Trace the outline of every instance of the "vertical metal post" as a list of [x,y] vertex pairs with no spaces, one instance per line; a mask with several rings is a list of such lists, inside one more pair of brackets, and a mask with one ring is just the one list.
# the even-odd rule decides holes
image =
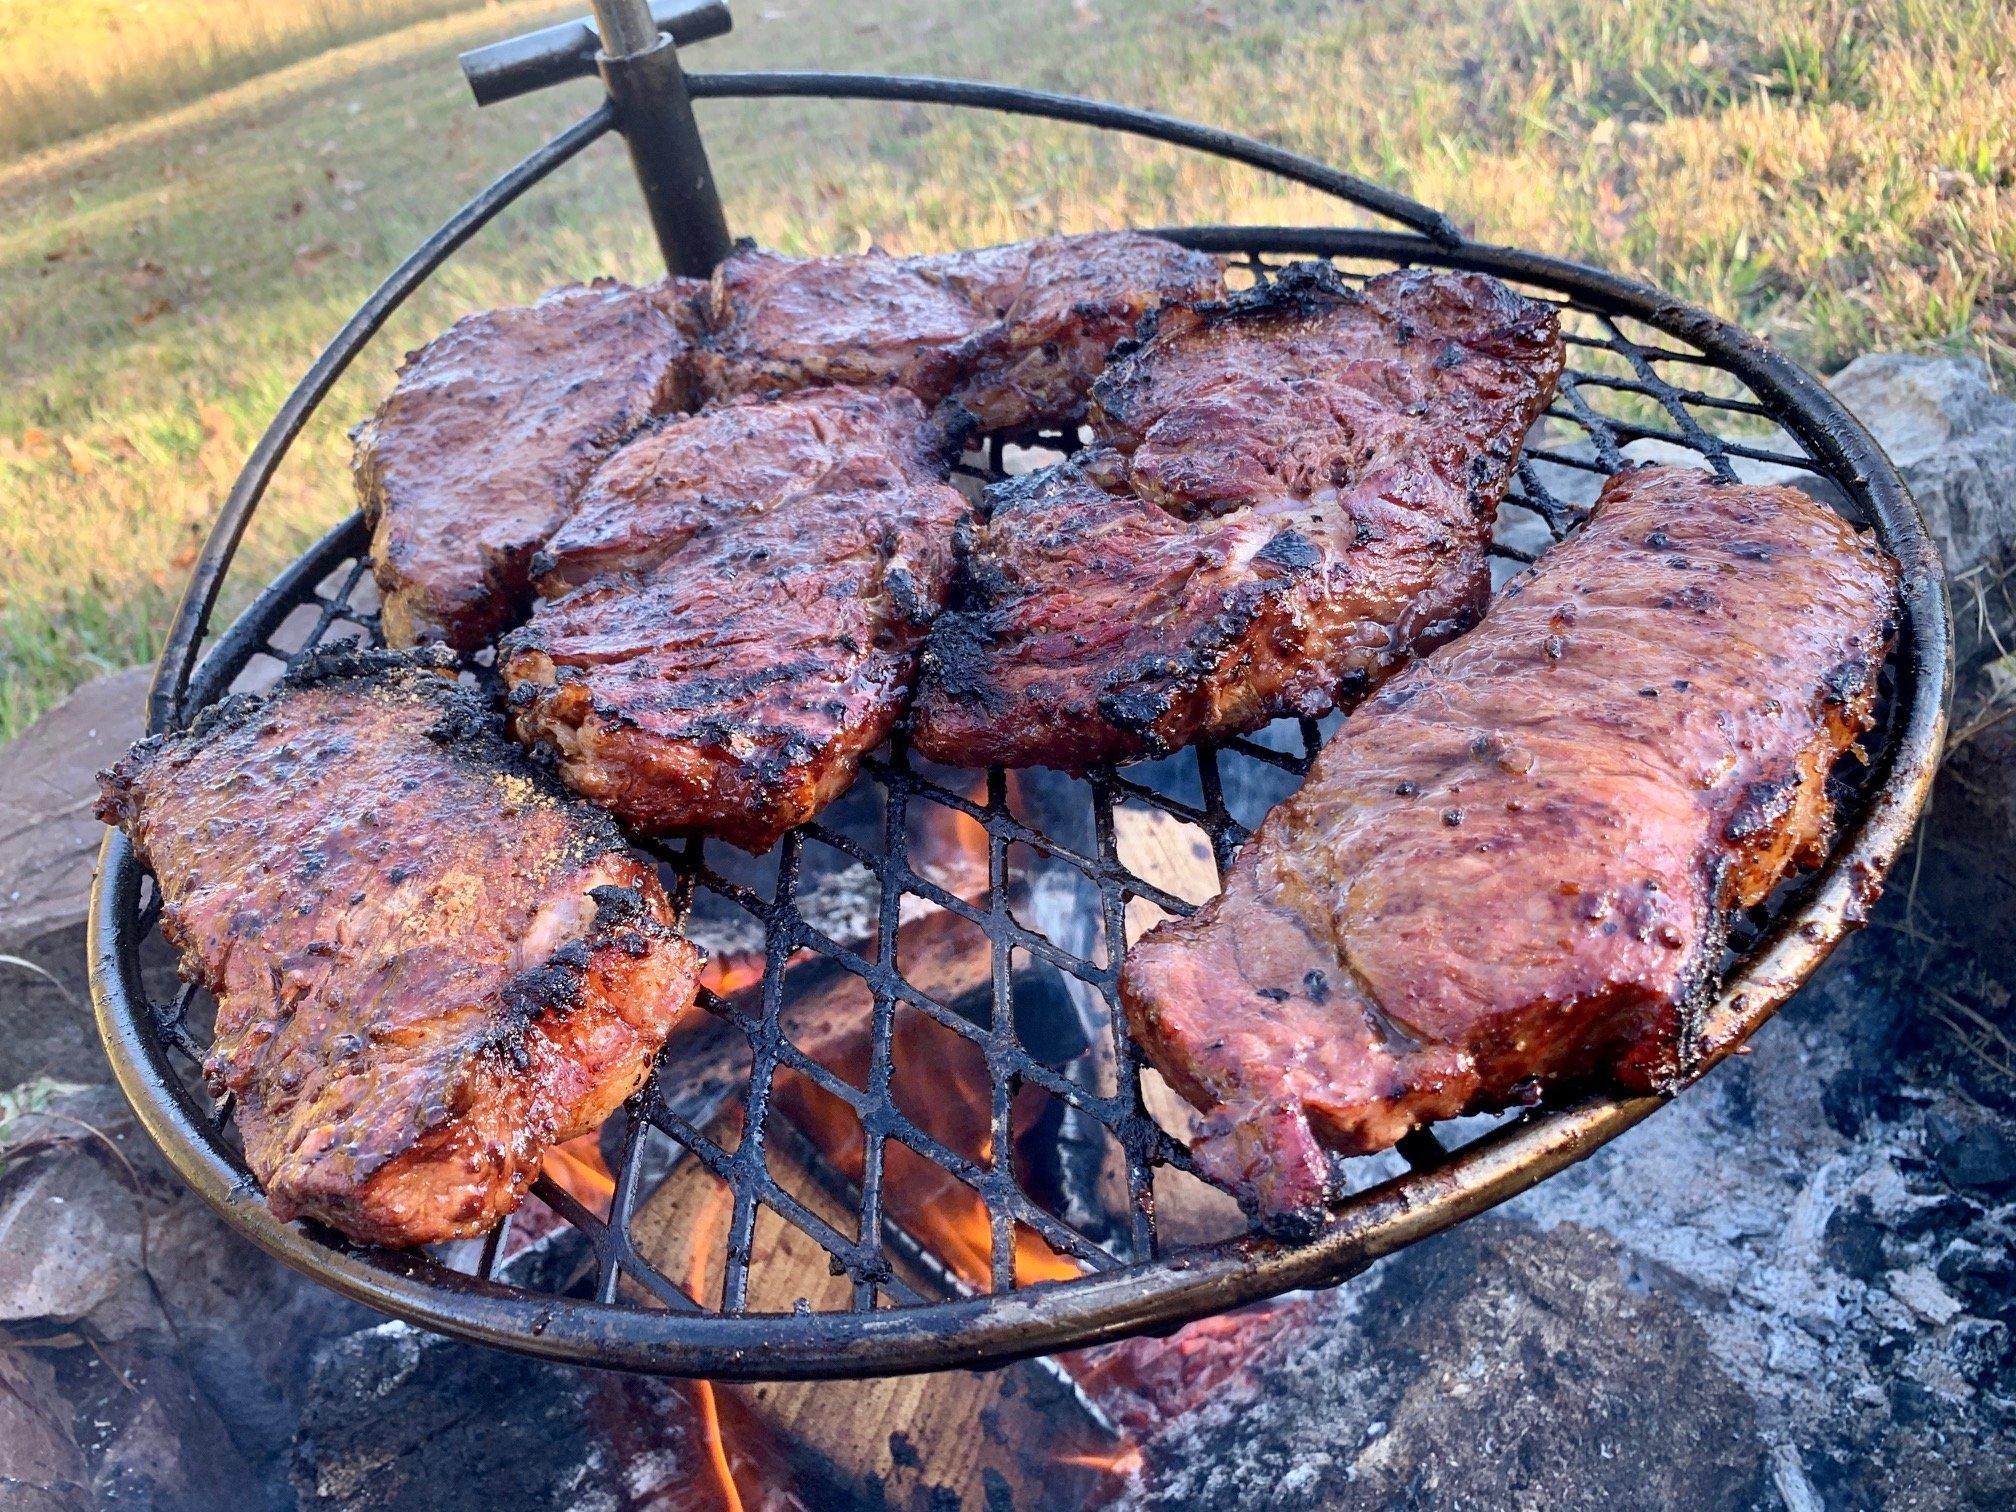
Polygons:
[[732,242],[672,38],[659,33],[645,0],[593,0],[602,47],[597,65],[617,114],[660,249],[671,273],[705,278],[727,254]]

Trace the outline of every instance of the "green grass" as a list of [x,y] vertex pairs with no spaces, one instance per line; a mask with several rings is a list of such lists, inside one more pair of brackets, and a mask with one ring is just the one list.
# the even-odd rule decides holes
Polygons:
[[[974,75],[1118,98],[1238,127],[1345,165],[1448,209],[1477,234],[1585,259],[1648,278],[1746,323],[1824,371],[1872,345],[1977,351],[2016,376],[2016,8],[1987,0],[1217,0],[1036,0],[1006,8],[901,0],[843,7],[806,0],[744,0],[734,35],[696,49],[695,66],[875,67]],[[400,29],[0,168],[0,562],[0,736],[12,732],[85,676],[152,655],[198,540],[273,406],[361,297],[453,204],[595,99],[590,85],[477,113],[452,66],[457,50],[570,12],[519,0]],[[734,228],[788,250],[949,247],[1066,229],[1192,220],[1333,221],[1332,204],[1249,171],[1069,128],[916,107],[710,102],[700,106]],[[399,355],[460,312],[596,272],[646,276],[652,260],[619,145],[608,141],[507,215],[381,336],[304,436],[253,524],[227,594],[227,610],[351,506],[344,432],[380,394]]]

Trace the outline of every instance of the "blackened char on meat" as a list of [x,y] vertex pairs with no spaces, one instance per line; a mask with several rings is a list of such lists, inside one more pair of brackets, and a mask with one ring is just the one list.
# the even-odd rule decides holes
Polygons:
[[779,392],[812,385],[898,385],[930,406],[955,398],[987,433],[1072,425],[1081,420],[1089,388],[1114,345],[1133,334],[1141,318],[1165,302],[1210,299],[1223,290],[1217,259],[1138,232],[1053,237],[983,249],[898,258],[880,252],[799,259],[741,244],[715,273],[707,308],[708,333],[696,360],[702,384],[712,397]]
[[698,952],[678,936],[654,869],[628,852],[608,817],[566,796],[506,738],[490,701],[440,675],[446,654],[427,660],[386,653],[320,654],[268,696],[227,700],[182,734],[143,742],[102,777],[101,818],[122,826],[159,884],[164,932],[182,954],[185,972],[217,997],[215,1037],[204,1068],[215,1092],[233,1094],[247,1161],[277,1217],[317,1217],[359,1240],[402,1247],[482,1233],[520,1203],[551,1143],[591,1130],[633,1092],[696,989]]
[[970,506],[942,477],[956,440],[903,389],[827,388],[720,405],[667,423],[615,454],[587,487],[577,517],[552,539],[540,561],[542,599],[529,621],[499,646],[516,733],[555,758],[565,783],[648,834],[712,834],[758,852],[847,788],[863,755],[885,739],[909,696],[917,647],[949,588],[954,527]]
[[1197,1157],[1269,1215],[1307,1215],[1324,1201],[1327,1151],[1374,1152],[1425,1122],[1527,1101],[1552,1085],[1600,1082],[1642,1092],[1666,1087],[1699,1056],[1690,1013],[1713,979],[1728,910],[1758,903],[1791,868],[1823,860],[1831,833],[1828,771],[1867,728],[1896,608],[1896,565],[1829,510],[1794,489],[1723,484],[1693,469],[1641,469],[1612,479],[1586,528],[1509,587],[1476,630],[1390,681],[1331,738],[1299,792],[1276,809],[1237,857],[1223,893],[1188,920],[1166,922],[1133,946],[1120,986],[1131,1024],[1154,1064],[1216,1122]]
[[394,647],[440,641],[465,652],[481,647],[523,614],[530,596],[526,567],[533,552],[567,515],[575,491],[600,460],[651,416],[690,404],[688,351],[698,328],[698,282],[674,279],[640,290],[607,279],[554,289],[532,305],[471,314],[408,358],[390,395],[355,434],[354,480],[373,533],[371,555],[384,600],[383,633]]
[[919,750],[945,763],[1084,767],[1255,728],[1282,714],[1314,716],[1353,702],[1406,661],[1474,624],[1489,593],[1486,545],[1527,428],[1550,400],[1563,358],[1554,311],[1483,275],[1402,271],[1353,287],[1326,264],[1311,262],[1219,303],[1164,308],[1144,344],[1118,358],[1093,387],[1093,448],[1051,469],[994,485],[961,545],[964,576],[952,611],[941,617],[926,650],[914,730]]

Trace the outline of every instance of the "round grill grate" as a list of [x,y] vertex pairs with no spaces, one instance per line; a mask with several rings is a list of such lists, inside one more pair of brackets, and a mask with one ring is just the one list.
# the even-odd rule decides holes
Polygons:
[[[1133,1052],[1114,994],[1128,939],[1155,911],[1186,912],[1269,804],[1292,789],[1332,722],[1284,721],[1256,735],[1078,779],[1047,773],[952,773],[911,759],[901,738],[868,762],[853,792],[758,863],[711,841],[651,847],[696,936],[718,948],[721,987],[603,1139],[614,1188],[592,1206],[547,1175],[518,1216],[486,1240],[406,1255],[353,1246],[324,1229],[274,1221],[241,1163],[227,1106],[212,1106],[199,1077],[211,1005],[192,988],[152,1001],[143,968],[159,905],[123,837],[110,836],[94,908],[94,994],[113,1066],[147,1126],[184,1176],[259,1244],[349,1294],[419,1324],[540,1355],[639,1370],[736,1378],[860,1375],[991,1363],[1162,1327],[1281,1291],[1345,1279],[1381,1256],[1524,1189],[1650,1114],[1658,1100],[1594,1097],[1411,1137],[1399,1152],[1340,1165],[1340,1197],[1319,1233],[1289,1243],[1251,1229],[1192,1172],[1178,1117]],[[1905,565],[1905,617],[1864,761],[1843,761],[1835,857],[1735,924],[1710,1025],[1711,1064],[1757,1026],[1854,924],[1921,806],[1941,735],[1947,637],[1942,579],[1909,501],[1880,452],[1811,379],[1732,328],[1621,279],[1525,253],[1377,231],[1196,227],[1166,234],[1226,256],[1236,284],[1301,256],[1326,256],[1354,278],[1404,264],[1481,268],[1560,308],[1570,364],[1501,514],[1495,556],[1500,581],[1577,527],[1605,475],[1638,460],[1690,460],[1722,476],[1800,481],[1878,535]],[[266,680],[318,643],[379,637],[362,523],[353,517],[267,588],[194,670],[179,712]],[[1052,434],[968,456],[959,472],[974,485],[1051,461],[1076,439]],[[812,1255],[835,1284],[777,1293],[777,1267]],[[289,439],[329,385],[312,374],[275,426]],[[359,314],[335,375],[391,307]]]

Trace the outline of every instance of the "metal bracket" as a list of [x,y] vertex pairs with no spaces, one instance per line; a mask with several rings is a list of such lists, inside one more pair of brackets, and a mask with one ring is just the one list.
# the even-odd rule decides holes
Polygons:
[[[478,106],[493,105],[569,81],[595,77],[601,41],[593,21],[585,17],[463,52],[457,60]],[[733,21],[723,0],[652,0],[648,11],[658,30],[682,47],[729,33]]]
[[467,52],[459,60],[478,104],[487,105],[598,72],[611,100],[665,264],[673,274],[706,278],[733,244],[677,54],[678,45],[724,34],[732,26],[728,8],[718,0],[593,0],[596,22],[575,21]]

